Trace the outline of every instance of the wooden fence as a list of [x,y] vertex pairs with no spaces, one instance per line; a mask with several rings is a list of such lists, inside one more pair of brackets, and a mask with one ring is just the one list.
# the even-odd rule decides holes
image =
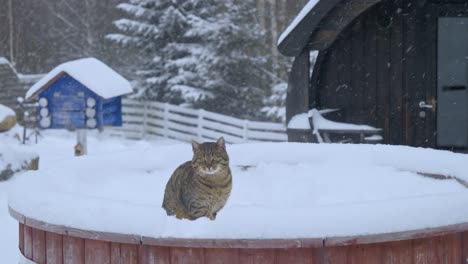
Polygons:
[[164,103],[156,102],[140,101],[128,99],[122,99],[123,126],[120,128],[115,128],[111,129],[111,135],[123,136],[128,138],[137,139],[156,137],[163,137],[186,141],[197,140],[201,141],[210,140],[215,140],[222,135],[228,143],[239,143],[257,141],[272,141],[276,142],[287,141],[286,128],[284,124],[278,123],[249,121],[236,118],[211,112],[201,109],[197,110]]

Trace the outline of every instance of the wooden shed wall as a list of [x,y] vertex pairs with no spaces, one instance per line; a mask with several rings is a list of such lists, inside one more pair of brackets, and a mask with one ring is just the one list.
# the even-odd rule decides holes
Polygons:
[[[383,128],[384,143],[434,147],[435,114],[428,110],[424,119],[418,116],[420,111],[417,104],[421,101],[427,101],[435,97],[436,87],[436,48],[438,4],[427,1],[409,0],[398,0],[396,1],[385,1],[373,7],[355,21],[326,52],[321,70],[317,92],[315,95],[316,105],[323,108],[341,108],[341,121],[367,124]],[[384,28],[385,18],[392,18],[392,23]]]

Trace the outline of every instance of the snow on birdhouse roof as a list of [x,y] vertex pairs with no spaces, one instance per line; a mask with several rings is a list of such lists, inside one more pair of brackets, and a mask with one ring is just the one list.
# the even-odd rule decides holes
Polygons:
[[132,92],[132,87],[128,80],[127,80],[101,61],[95,58],[85,58],[60,64],[42,78],[31,87],[26,94],[26,100],[34,96],[40,91],[45,88],[58,76],[65,73],[81,83],[93,92],[106,99],[130,93]]
[[316,5],[319,1],[320,0],[309,0],[309,1],[294,19],[291,23],[284,31],[280,36],[278,40],[277,45],[281,44],[283,41],[297,26],[305,17]]

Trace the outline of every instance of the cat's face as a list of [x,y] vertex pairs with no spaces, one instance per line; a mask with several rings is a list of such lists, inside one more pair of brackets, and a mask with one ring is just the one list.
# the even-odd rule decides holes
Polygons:
[[201,144],[194,141],[192,141],[192,145],[194,153],[192,161],[192,166],[196,171],[198,175],[205,176],[213,175],[223,170],[228,166],[229,160],[225,147],[225,143],[222,137],[216,142],[209,142]]

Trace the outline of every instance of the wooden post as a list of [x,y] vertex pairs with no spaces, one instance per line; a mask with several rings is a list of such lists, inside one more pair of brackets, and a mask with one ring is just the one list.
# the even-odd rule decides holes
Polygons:
[[310,65],[309,56],[309,50],[305,48],[295,59],[293,63],[291,71],[289,76],[287,93],[286,106],[286,110],[287,124],[295,115],[307,112],[309,111],[309,69]]
[[[309,51],[306,47],[294,60],[289,76],[287,93],[286,106],[286,125],[297,114],[305,113],[309,111],[309,82],[310,66]],[[310,130],[288,129],[288,141],[295,142],[307,142],[311,139]]]
[[[25,124],[23,127],[23,133],[22,144],[25,145],[26,143],[26,131],[27,133],[26,129],[27,131],[26,126]],[[37,139],[36,142],[37,144]]]
[[87,153],[87,130],[85,129],[78,129],[77,132],[77,143],[75,146],[75,156],[79,156],[86,155]]
[[202,141],[202,132],[203,126],[202,126],[204,115],[204,111],[203,109],[199,109],[198,111],[198,115],[197,130],[197,140]]

